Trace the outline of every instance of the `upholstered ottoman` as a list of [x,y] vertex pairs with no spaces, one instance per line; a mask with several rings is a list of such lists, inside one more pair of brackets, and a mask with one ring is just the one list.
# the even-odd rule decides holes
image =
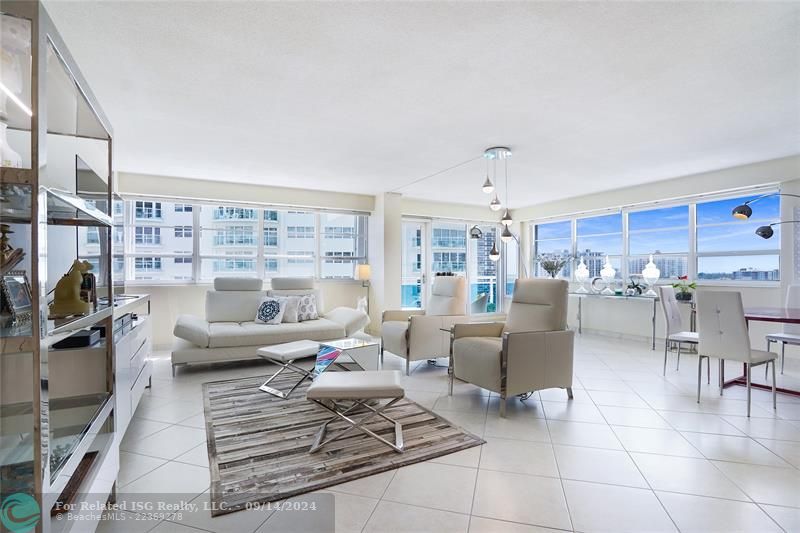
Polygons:
[[[392,448],[396,452],[400,453],[404,451],[402,425],[383,412],[404,397],[404,390],[400,382],[400,371],[363,371],[361,372],[327,372],[317,376],[309,387],[306,394],[307,399],[333,413],[333,417],[322,424],[315,437],[309,452],[314,453],[325,445],[351,433],[356,429]],[[376,416],[394,424],[395,439],[394,444],[364,426],[366,422]],[[349,426],[325,440],[328,424],[337,420],[344,420]],[[367,411],[358,421],[351,417],[353,413],[362,411],[363,407]],[[339,402],[348,402],[344,408]],[[381,401],[389,401],[381,406]]]
[[[320,346],[318,342],[307,340],[302,340],[263,347],[257,350],[257,355],[266,360],[281,367],[259,387],[260,390],[278,397],[285,399],[306,379],[312,379],[314,370],[307,370],[293,364],[295,360],[316,355]],[[299,380],[285,392],[269,386],[270,383],[282,373],[287,370],[300,375]]]

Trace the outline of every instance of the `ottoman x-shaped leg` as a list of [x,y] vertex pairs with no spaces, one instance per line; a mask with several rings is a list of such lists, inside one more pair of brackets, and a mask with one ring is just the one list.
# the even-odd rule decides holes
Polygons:
[[[324,400],[309,399],[332,413],[336,415],[322,424],[310,449],[310,453],[314,453],[325,445],[349,434],[354,430],[358,430],[390,447],[398,453],[403,453],[404,447],[401,423],[385,415],[383,411],[403,398],[398,396],[379,408],[375,408],[368,404],[368,400],[355,399],[353,404],[346,409],[340,410],[335,402],[331,402],[333,407],[329,406]],[[376,416],[380,417],[394,425],[396,442],[392,443],[364,426],[367,421]],[[329,438],[325,439],[328,424],[336,420],[343,420],[350,425]],[[362,407],[371,411],[366,414],[358,421],[346,415]]]

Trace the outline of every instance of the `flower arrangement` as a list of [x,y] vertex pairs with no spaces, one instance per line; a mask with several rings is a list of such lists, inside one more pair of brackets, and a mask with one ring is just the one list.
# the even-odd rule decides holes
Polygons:
[[569,256],[549,255],[541,255],[537,257],[537,261],[545,272],[552,278],[556,278],[559,273],[571,258]]
[[678,291],[676,295],[676,299],[681,300],[687,301],[692,299],[691,291],[696,289],[696,282],[688,282],[688,276],[678,276],[678,282],[672,284],[672,287]]

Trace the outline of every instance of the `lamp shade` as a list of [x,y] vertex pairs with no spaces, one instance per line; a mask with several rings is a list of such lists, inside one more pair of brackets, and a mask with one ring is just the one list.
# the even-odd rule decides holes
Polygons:
[[358,264],[356,272],[356,279],[358,280],[367,281],[371,279],[371,266],[368,264]]
[[756,229],[755,234],[765,239],[769,239],[774,235],[774,231],[771,226],[767,225],[765,226],[761,226]]
[[496,246],[496,242],[494,242],[491,251],[490,250],[489,256],[490,260],[494,261],[495,262],[499,260],[500,258],[500,254]]
[[748,204],[743,204],[736,207],[732,210],[732,216],[738,219],[745,220],[750,218],[752,214],[752,209]]

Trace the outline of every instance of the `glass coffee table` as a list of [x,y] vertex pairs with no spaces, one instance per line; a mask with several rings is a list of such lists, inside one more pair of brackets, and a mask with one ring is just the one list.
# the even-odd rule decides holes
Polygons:
[[[324,341],[320,342],[320,352],[324,351],[327,347],[332,352],[337,352],[332,361],[326,364],[323,370],[333,364],[344,370],[352,370],[346,366],[355,364],[360,370],[378,370],[380,365],[379,362],[380,342],[377,340],[370,340],[354,338],[347,338],[331,341]],[[315,365],[315,375],[320,374],[317,370]],[[316,364],[320,364],[319,356]]]

